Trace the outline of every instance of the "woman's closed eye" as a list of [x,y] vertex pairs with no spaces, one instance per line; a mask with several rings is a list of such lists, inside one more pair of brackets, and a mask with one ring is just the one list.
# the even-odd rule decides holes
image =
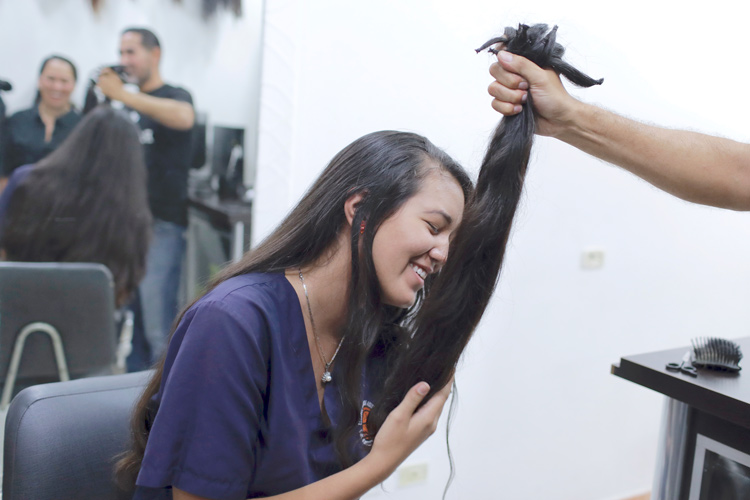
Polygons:
[[436,235],[439,234],[440,230],[440,228],[436,225],[428,221],[425,221],[427,224],[431,232]]

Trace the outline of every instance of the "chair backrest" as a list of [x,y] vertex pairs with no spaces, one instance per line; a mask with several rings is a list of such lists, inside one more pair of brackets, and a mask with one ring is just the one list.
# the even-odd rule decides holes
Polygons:
[[83,499],[120,500],[132,498],[133,491],[122,491],[115,483],[113,469],[116,457],[126,449],[130,438],[129,423],[134,404],[142,392],[152,372],[145,371],[130,374],[88,378],[33,386],[23,390],[11,402],[5,424],[5,433],[2,500],[18,500],[22,499],[49,500]]
[[[16,338],[24,327],[35,322],[47,323],[59,332],[71,378],[109,373],[115,360],[116,336],[114,317],[115,299],[113,277],[105,265],[92,263],[48,263],[0,262],[0,381],[6,378]],[[50,337],[35,332],[29,336],[25,344],[18,374],[18,379],[25,379],[49,381],[60,380]]]

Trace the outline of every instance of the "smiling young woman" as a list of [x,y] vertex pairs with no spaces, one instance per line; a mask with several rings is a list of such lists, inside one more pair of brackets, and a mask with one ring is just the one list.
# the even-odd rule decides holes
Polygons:
[[[402,347],[410,339],[409,325],[446,259],[451,238],[461,223],[464,207],[474,188],[461,166],[421,135],[386,130],[361,137],[338,153],[301,201],[266,240],[218,277],[208,292],[183,312],[168,349],[135,412],[133,422],[133,449],[119,464],[124,481],[137,484],[135,498],[236,499],[261,497],[355,499],[383,480],[434,431],[451,385],[447,384],[422,405],[430,386],[424,382],[417,382],[374,433],[366,422],[370,409],[378,407],[387,371],[409,352]],[[453,370],[454,360],[446,360],[446,370]]]

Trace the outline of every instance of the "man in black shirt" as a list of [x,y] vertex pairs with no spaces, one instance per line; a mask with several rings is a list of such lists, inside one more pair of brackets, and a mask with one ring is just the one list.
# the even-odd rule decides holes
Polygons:
[[191,130],[195,121],[191,95],[185,89],[165,84],[160,75],[159,66],[161,50],[157,37],[149,30],[141,28],[129,28],[122,32],[120,47],[120,61],[129,77],[138,84],[139,93],[129,92],[115,72],[109,69],[103,70],[97,84],[107,97],[121,102],[131,110],[131,115],[140,128],[148,174],[149,203],[154,218],[153,237],[148,257],[146,276],[139,289],[146,337],[151,351],[152,360],[158,359],[166,345],[166,340],[177,309],[177,296],[185,245],[185,231],[187,224],[187,184],[191,147]]

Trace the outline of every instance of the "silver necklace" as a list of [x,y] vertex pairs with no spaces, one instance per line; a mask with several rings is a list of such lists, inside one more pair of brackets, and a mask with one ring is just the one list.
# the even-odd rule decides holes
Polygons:
[[327,361],[320,343],[313,316],[307,288],[304,279],[301,269],[299,269],[299,276],[304,292],[311,324],[316,343],[321,359],[325,365],[325,369],[321,379],[322,384],[324,385],[332,381],[332,376],[330,372],[330,368],[343,343],[344,337],[343,335],[330,361]]

